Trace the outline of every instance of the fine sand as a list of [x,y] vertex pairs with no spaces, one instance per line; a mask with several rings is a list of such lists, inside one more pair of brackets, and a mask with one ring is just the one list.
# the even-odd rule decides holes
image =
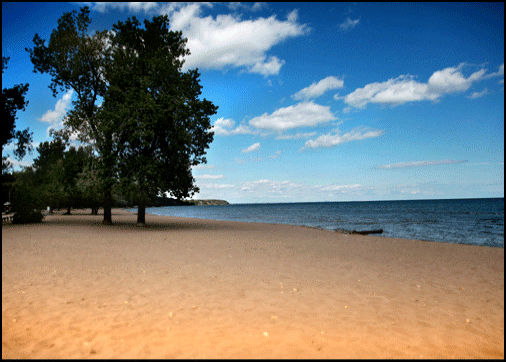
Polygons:
[[146,215],[147,227],[136,227],[136,214],[113,209],[113,226],[101,225],[102,215],[90,216],[88,210],[74,210],[74,216],[48,215],[41,224],[2,226],[2,358],[504,358],[504,249],[343,234],[297,226],[216,221]]

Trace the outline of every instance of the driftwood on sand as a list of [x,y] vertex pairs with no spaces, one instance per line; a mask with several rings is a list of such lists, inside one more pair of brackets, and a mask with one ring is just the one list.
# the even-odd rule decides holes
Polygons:
[[377,229],[373,230],[361,231],[352,230],[352,231],[341,229],[337,229],[334,231],[347,234],[360,235],[379,234],[383,233],[383,229]]

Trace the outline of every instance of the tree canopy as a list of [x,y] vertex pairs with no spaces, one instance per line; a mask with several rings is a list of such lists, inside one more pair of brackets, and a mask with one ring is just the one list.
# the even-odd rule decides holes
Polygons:
[[135,17],[114,25],[111,40],[112,56],[105,75],[110,84],[104,102],[104,117],[112,120],[122,130],[119,134],[118,157],[121,161],[119,171],[122,180],[133,181],[138,188],[138,223],[145,223],[143,205],[147,196],[165,192],[169,192],[178,198],[191,196],[196,190],[190,167],[206,161],[204,156],[205,152],[213,138],[209,117],[218,109],[210,101],[198,99],[201,92],[198,70],[191,70],[185,73],[181,71],[184,56],[189,54],[189,50],[185,48],[186,42],[181,32],[168,31],[169,20],[167,16],[157,16],[151,21],[145,20],[143,29]]
[[181,72],[185,57],[191,53],[186,47],[186,40],[179,31],[169,31],[169,20],[167,16],[154,17],[151,21],[145,20],[143,25],[134,17],[113,25],[112,31],[96,32],[93,36],[86,35],[90,21],[88,7],[83,7],[80,12],[74,11],[64,14],[58,21],[58,28],[53,31],[48,44],[36,34],[34,38],[34,49],[28,49],[35,71],[51,74],[52,80],[50,86],[55,96],[59,90],[74,89],[78,97],[64,122],[67,132],[77,132],[80,139],[93,145],[98,154],[96,167],[104,192],[104,222],[112,223],[110,211],[111,190],[117,182],[127,188],[134,189],[139,208],[138,222],[144,224],[144,205],[148,199],[167,192],[178,198],[191,196],[198,191],[191,173],[191,167],[206,162],[205,153],[213,139],[210,118],[218,109],[210,101],[200,98],[202,87],[199,83],[199,74],[197,69]]
[[100,156],[100,176],[103,180],[104,206],[104,223],[112,223],[111,208],[111,191],[114,184],[115,174],[115,152],[112,139],[113,135],[113,126],[106,120],[99,118],[99,97],[103,97],[107,89],[107,84],[104,74],[104,64],[108,55],[108,31],[98,32],[91,36],[87,36],[87,30],[91,21],[88,7],[82,7],[79,12],[75,11],[66,13],[59,19],[57,28],[52,31],[48,44],[36,33],[33,39],[34,49],[26,49],[29,53],[35,72],[50,73],[52,81],[49,86],[55,97],[58,92],[71,89],[75,91],[77,98],[73,103],[74,107],[65,119],[64,124],[68,133],[78,133],[80,140],[92,143]]

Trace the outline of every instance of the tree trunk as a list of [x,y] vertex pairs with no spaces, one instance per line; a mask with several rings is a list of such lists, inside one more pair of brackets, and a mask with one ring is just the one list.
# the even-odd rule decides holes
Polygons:
[[138,202],[137,224],[139,226],[144,226],[145,224],[145,203],[143,195],[141,193],[141,195]]
[[66,211],[65,215],[71,215],[71,206],[68,206],[67,209],[67,213]]
[[112,209],[111,211],[112,205],[112,197],[111,190],[108,186],[104,191],[104,218],[102,224],[107,225],[111,225],[112,223]]

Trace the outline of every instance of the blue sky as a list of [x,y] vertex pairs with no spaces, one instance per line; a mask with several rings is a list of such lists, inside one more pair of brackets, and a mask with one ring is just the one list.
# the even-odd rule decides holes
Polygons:
[[[201,192],[195,198],[225,199],[232,203],[387,200],[504,197],[504,4],[377,3],[89,3],[92,21],[90,32],[112,28],[112,24],[134,15],[140,20],[168,13],[172,30],[182,30],[192,54],[186,60],[185,69],[198,67],[201,74],[202,95],[220,108],[212,118],[215,136],[207,155],[208,163],[192,170]],[[33,67],[24,47],[31,47],[35,32],[47,39],[64,11],[78,10],[83,3],[2,3],[2,55],[11,57],[1,82],[3,88],[22,83],[30,83],[27,110],[18,113],[17,128],[33,130],[34,146],[49,139],[48,129],[61,127],[64,114],[71,109],[72,92],[60,93],[54,99],[49,88],[50,76],[32,73]],[[35,151],[20,162],[12,161],[20,166],[30,164],[37,155]],[[12,154],[12,147],[3,151]]]

